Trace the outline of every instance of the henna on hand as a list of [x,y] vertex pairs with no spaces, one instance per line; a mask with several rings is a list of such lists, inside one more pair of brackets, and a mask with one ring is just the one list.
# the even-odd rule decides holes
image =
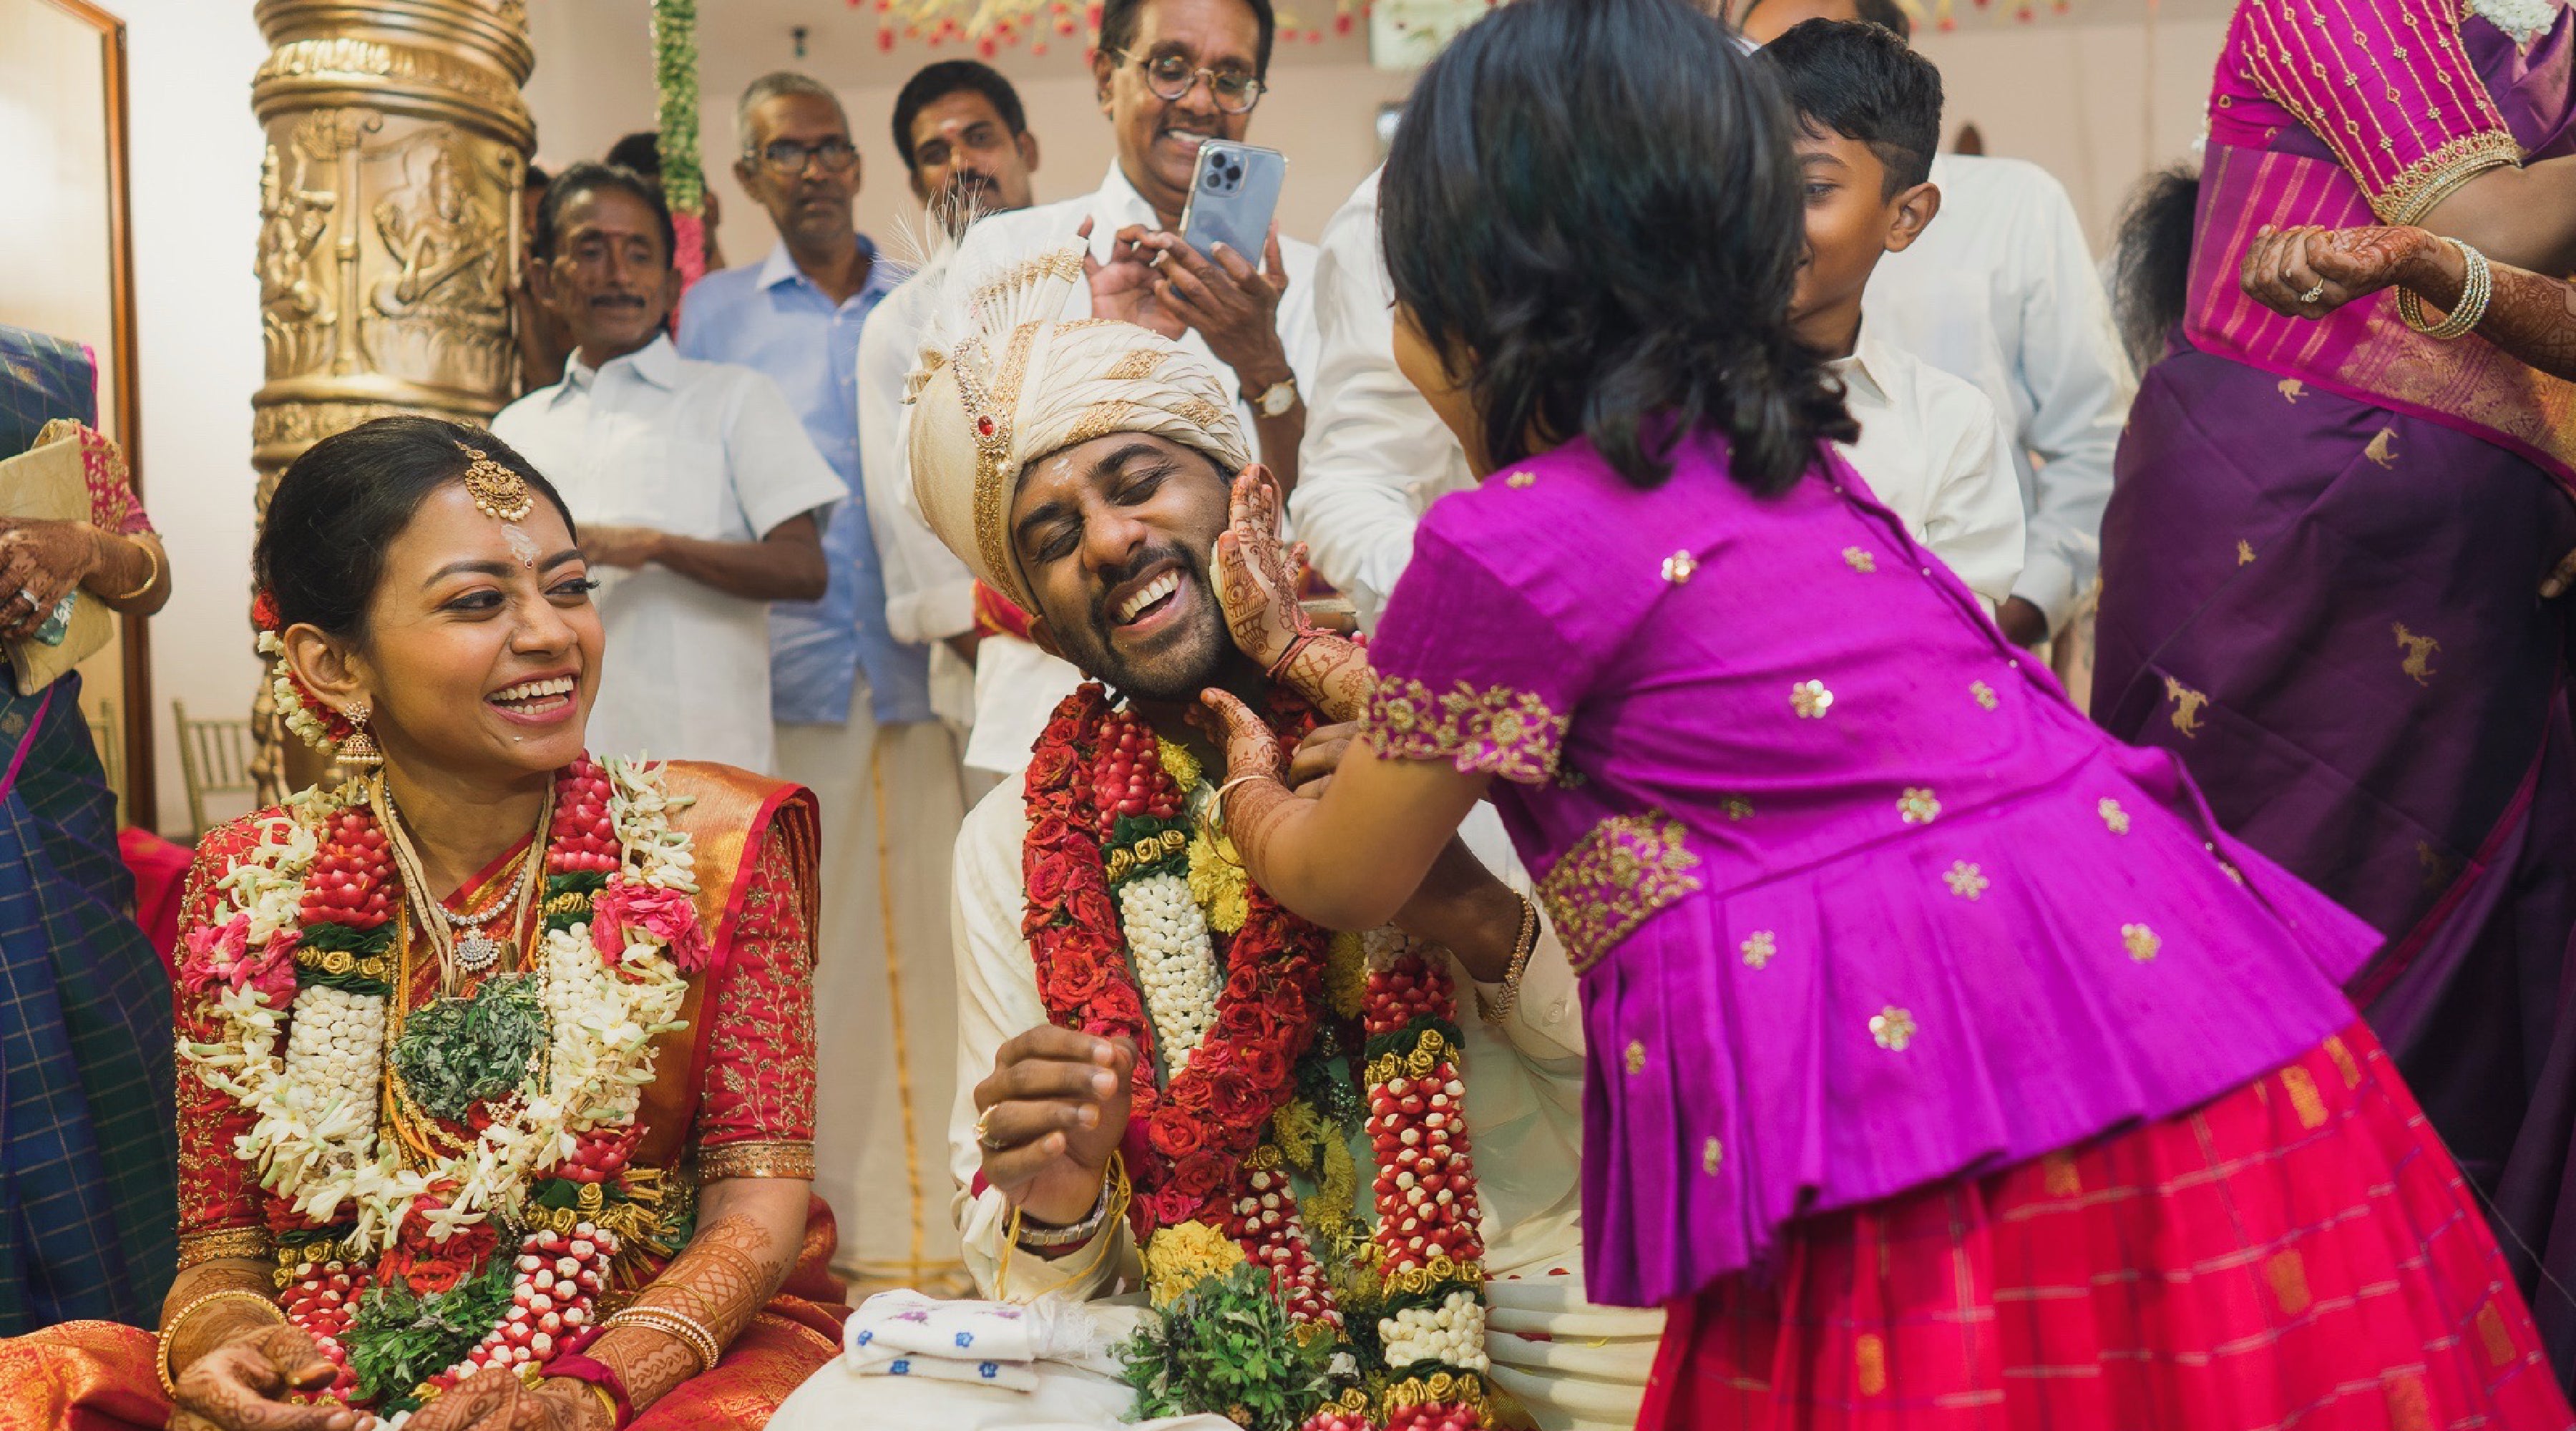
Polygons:
[[599,1423],[598,1403],[576,1384],[558,1381],[530,1389],[511,1367],[492,1367],[471,1375],[428,1403],[407,1424],[409,1431],[584,1431],[585,1421]]
[[[731,1345],[786,1279],[798,1241],[789,1238],[783,1251],[777,1237],[760,1219],[747,1212],[722,1215],[701,1226],[690,1243],[638,1296],[633,1306],[660,1306],[692,1320],[714,1337],[719,1349]],[[665,1394],[704,1371],[698,1352],[681,1339],[649,1326],[619,1323],[587,1348],[587,1354],[616,1370],[638,1415]]]
[[1262,884],[1265,867],[1262,854],[1278,824],[1300,800],[1284,781],[1285,769],[1276,735],[1249,707],[1228,692],[1212,689],[1202,692],[1201,702],[1216,715],[1222,729],[1228,769],[1217,814],[1254,884]]
[[[318,1392],[336,1378],[337,1370],[305,1331],[273,1319],[253,1329],[235,1328],[232,1336],[184,1365],[174,1382],[178,1391],[171,1426],[193,1423],[217,1431],[356,1431],[360,1416],[339,1403],[297,1404],[285,1400],[290,1394]],[[190,1319],[192,1324],[217,1309],[209,1308]]]
[[1308,700],[1329,722],[1356,722],[1365,716],[1374,687],[1374,677],[1364,649],[1349,639],[1314,631],[1274,677]]

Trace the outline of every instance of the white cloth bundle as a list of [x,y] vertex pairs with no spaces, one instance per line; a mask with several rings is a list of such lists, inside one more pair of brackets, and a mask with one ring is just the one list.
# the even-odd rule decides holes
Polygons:
[[845,1362],[861,1375],[907,1376],[991,1386],[1024,1393],[1036,1392],[1042,1383],[1036,1363],[1049,1360],[1116,1379],[1120,1368],[1114,1349],[1126,1330],[1105,1328],[1098,1313],[1110,1310],[1058,1298],[1043,1298],[1031,1304],[933,1299],[910,1289],[879,1293],[866,1301],[844,1327]]

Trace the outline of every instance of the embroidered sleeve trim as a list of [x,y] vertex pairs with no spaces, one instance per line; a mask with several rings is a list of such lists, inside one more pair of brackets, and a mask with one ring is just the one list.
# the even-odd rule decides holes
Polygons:
[[1488,771],[1521,784],[1541,785],[1556,771],[1569,717],[1553,712],[1538,695],[1501,685],[1478,690],[1461,680],[1453,691],[1437,692],[1422,682],[1382,675],[1372,695],[1364,727],[1377,754],[1393,759],[1447,759],[1462,773]]
[[244,1258],[266,1261],[272,1257],[272,1241],[268,1230],[260,1227],[241,1227],[182,1234],[178,1237],[177,1270],[184,1271],[213,1261]]
[[816,1162],[812,1144],[804,1141],[746,1141],[701,1148],[696,1161],[701,1182],[731,1178],[771,1178],[812,1180],[816,1173]]
[[2489,169],[2520,165],[2522,149],[2509,131],[2495,130],[2456,138],[2403,170],[2372,200],[2372,208],[2386,223],[2412,226],[2468,182]]
[[1538,882],[1538,891],[1577,974],[1585,972],[1650,917],[1704,887],[1693,872],[1702,863],[1687,847],[1685,826],[1666,812],[1651,808],[1642,814],[1606,818],[1575,843]]

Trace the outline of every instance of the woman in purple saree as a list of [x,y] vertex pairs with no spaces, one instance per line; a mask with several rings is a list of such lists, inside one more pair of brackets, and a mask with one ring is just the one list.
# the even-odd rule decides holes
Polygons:
[[2263,226],[2417,224],[2541,273],[2576,269],[2576,99],[2568,12],[2549,1],[2242,0],[2217,69],[2183,320],[2169,350],[2142,380],[2106,521],[2094,717],[2118,736],[2182,756],[2226,829],[2372,922],[2388,942],[2349,987],[2464,1168],[2488,1194],[2563,1381],[2576,1369],[2576,1301],[2541,1281],[2576,1286],[2576,1019],[2565,1016],[2576,907],[2576,735],[2568,710],[2569,611],[2539,589],[2576,540],[2576,385],[2535,371],[2475,336],[2443,344],[2402,323],[2391,294],[2290,318],[2241,292],[2239,270]]

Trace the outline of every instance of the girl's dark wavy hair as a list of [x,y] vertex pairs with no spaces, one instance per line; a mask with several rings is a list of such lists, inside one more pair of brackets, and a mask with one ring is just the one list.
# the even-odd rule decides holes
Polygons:
[[1683,0],[1514,0],[1465,30],[1424,73],[1407,105],[1381,184],[1382,244],[1396,296],[1463,386],[1481,425],[1485,455],[1498,466],[1582,436],[1631,484],[1648,489],[1669,479],[1673,449],[1690,431],[1714,427],[1730,439],[1732,478],[1761,495],[1785,491],[1816,463],[1819,439],[1851,440],[1857,432],[1822,356],[1796,339],[1786,315],[1804,245],[1803,192],[1793,145],[1795,122],[1773,79],[1739,50],[1723,27]]
[[469,446],[518,474],[563,517],[567,530],[577,533],[570,510],[556,489],[521,455],[488,431],[419,415],[378,418],[324,438],[290,463],[269,501],[253,552],[254,581],[273,599],[281,627],[307,623],[340,637],[363,637],[366,614],[383,574],[388,549],[432,492],[462,480],[470,464]]

